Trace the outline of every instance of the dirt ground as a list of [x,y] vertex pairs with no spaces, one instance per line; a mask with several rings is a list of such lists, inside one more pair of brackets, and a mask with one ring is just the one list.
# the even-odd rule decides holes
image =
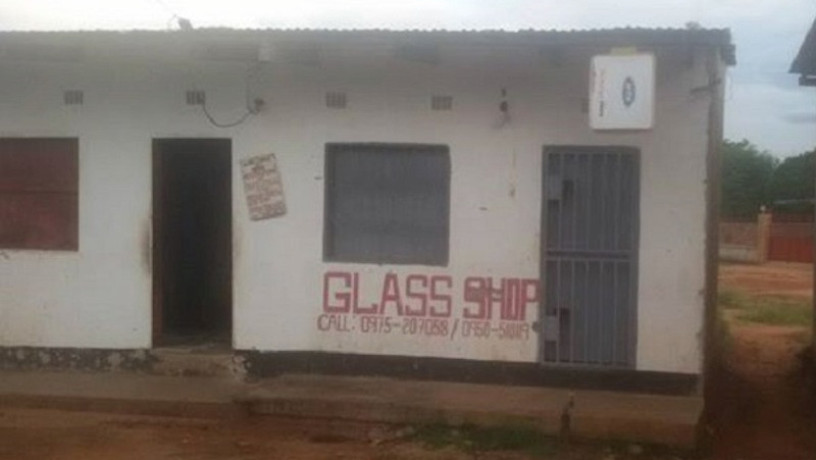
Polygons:
[[[326,459],[439,460],[523,460],[542,456],[524,452],[466,452],[455,447],[429,448],[421,442],[396,438],[393,428],[337,421],[309,421],[261,417],[223,420],[167,418],[21,409],[0,409],[0,459],[19,460],[187,459],[192,460]],[[816,460],[816,425],[813,376],[805,373],[798,355],[805,346],[806,328],[774,326],[741,322],[730,319],[730,338],[726,341],[724,369],[715,381],[711,423],[706,427],[712,442],[709,457],[713,460]],[[742,265],[723,265],[720,275],[721,287],[753,295],[771,295],[807,298],[811,296],[811,269],[810,265],[773,263],[762,266]],[[564,447],[555,445],[556,453],[545,458],[564,460],[686,459],[685,455],[666,453],[657,455],[633,445],[612,447],[601,445]]]
[[812,287],[813,277],[811,264],[771,262],[762,265],[742,264],[723,264],[720,268],[719,281],[721,289],[731,289],[758,295],[777,295],[801,298],[811,298],[813,293]]
[[5,412],[0,419],[0,458],[20,460],[47,459],[73,460],[146,459],[193,459],[197,460],[234,459],[248,460],[263,459],[382,459],[457,458],[457,452],[424,452],[416,446],[404,443],[375,445],[367,440],[367,431],[375,428],[362,425],[307,422],[294,420],[263,418],[227,420],[167,418],[34,410],[14,410]]
[[[384,460],[525,460],[543,458],[558,460],[623,460],[646,457],[640,453],[630,455],[629,449],[643,447],[635,445],[609,447],[598,445],[551,446],[554,452],[544,455],[534,452],[512,451],[468,452],[456,447],[427,447],[422,442],[394,438],[394,428],[345,422],[311,421],[265,417],[224,420],[134,416],[43,410],[12,409],[0,412],[0,460],[163,460],[178,459],[201,460],[273,460],[339,459]],[[683,458],[664,452],[658,458],[665,460],[679,460]]]
[[[806,327],[790,326],[774,326],[737,321],[733,317],[727,320],[730,338],[725,341],[725,366],[715,385],[712,409],[714,419],[710,429],[713,436],[713,458],[720,460],[776,460],[816,459],[816,424],[813,375],[804,364],[802,353],[806,346],[810,331]],[[812,298],[812,266],[807,264],[770,263],[762,266],[746,265],[722,265],[720,271],[720,288],[733,290],[752,295],[770,295],[797,298]]]

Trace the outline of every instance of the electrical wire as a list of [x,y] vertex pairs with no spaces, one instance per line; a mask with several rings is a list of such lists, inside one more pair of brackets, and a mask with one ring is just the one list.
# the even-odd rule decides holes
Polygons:
[[201,105],[202,110],[208,121],[214,126],[220,128],[229,128],[237,126],[245,122],[252,116],[257,115],[260,111],[264,103],[263,99],[252,99],[250,88],[251,84],[250,80],[258,75],[262,69],[262,64],[258,63],[248,67],[245,73],[244,80],[244,94],[246,106],[246,112],[234,122],[224,123],[217,122],[207,108],[206,103],[206,98]]
[[236,121],[228,123],[219,123],[209,112],[205,103],[201,104],[202,110],[208,121],[214,126],[220,128],[229,128],[237,126],[243,123],[250,117],[257,114],[257,110],[253,110],[248,107],[246,112]]
[[[214,126],[220,128],[229,128],[237,126],[243,123],[253,116],[258,114],[264,102],[260,99],[251,99],[250,92],[250,79],[261,70],[261,65],[257,64],[248,68],[245,74],[244,81],[244,93],[246,105],[246,112],[235,121],[226,123],[222,123],[216,120],[207,107],[206,98],[200,106],[208,122]],[[182,30],[193,29],[189,20],[181,16],[163,0],[152,0],[159,6],[171,15],[166,24],[167,29],[172,29],[171,24],[175,21]],[[194,87],[198,85],[193,84]]]

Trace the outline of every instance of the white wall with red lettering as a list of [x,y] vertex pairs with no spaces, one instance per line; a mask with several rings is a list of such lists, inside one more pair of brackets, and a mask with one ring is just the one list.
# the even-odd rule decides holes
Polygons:
[[[142,45],[125,39],[90,45],[85,59],[75,62],[18,62],[0,71],[0,136],[75,136],[80,138],[80,251],[72,252],[1,250],[0,268],[0,346],[146,348],[151,346],[150,202],[152,137],[229,137],[233,140],[234,254],[234,348],[270,351],[299,350],[536,362],[539,336],[530,327],[538,318],[535,300],[528,298],[525,317],[488,333],[453,325],[476,307],[465,299],[465,281],[475,277],[513,283],[539,279],[542,146],[551,144],[622,145],[641,148],[641,173],[637,369],[697,373],[702,361],[707,115],[710,94],[692,89],[708,83],[700,57],[689,63],[687,51],[659,54],[655,129],[641,132],[592,132],[583,109],[587,95],[589,59],[593,52],[585,49],[551,62],[535,48],[517,50],[475,46],[442,47],[438,64],[396,58],[388,45],[374,43],[340,46],[327,43],[319,61],[301,63],[278,60],[262,63],[247,76],[248,62],[189,60],[189,48]],[[379,142],[444,144],[449,146],[452,166],[449,264],[443,267],[329,263],[323,261],[324,159],[326,142]],[[275,152],[283,179],[288,212],[284,216],[262,221],[249,221],[238,164],[240,158]],[[347,278],[330,278],[328,306],[323,298],[327,272],[357,274],[360,306],[380,302],[385,284],[393,296],[394,281],[410,305],[435,288],[425,321],[402,319],[393,303],[384,307],[394,323],[322,316],[342,300]],[[185,106],[184,91],[193,88],[205,90],[212,113],[224,122],[241,116],[247,92],[268,102],[262,114],[233,129],[211,127],[197,107]],[[326,91],[343,91],[348,97],[347,109],[328,109],[323,101]],[[84,89],[86,103],[79,108],[62,105],[62,90]],[[452,111],[430,111],[431,95],[453,95]],[[506,88],[510,119],[503,124],[498,107]],[[431,312],[448,311],[450,318],[436,322]]]

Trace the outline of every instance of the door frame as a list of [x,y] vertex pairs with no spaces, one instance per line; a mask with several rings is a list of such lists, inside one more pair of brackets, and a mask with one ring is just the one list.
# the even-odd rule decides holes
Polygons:
[[234,212],[233,180],[234,176],[233,139],[229,137],[207,137],[180,136],[176,137],[151,137],[151,222],[150,226],[151,296],[151,348],[160,347],[164,329],[164,300],[162,296],[165,278],[164,273],[166,269],[160,256],[164,250],[163,225],[162,219],[164,203],[159,192],[164,182],[164,174],[163,163],[158,160],[159,156],[169,154],[162,151],[162,143],[169,141],[216,141],[227,142],[229,147],[227,151],[229,158],[230,168],[227,172],[229,181],[230,197],[230,230],[229,241],[231,250],[229,255],[230,273],[230,324],[229,329],[230,341],[229,346],[233,348],[235,327],[234,290],[234,239]]

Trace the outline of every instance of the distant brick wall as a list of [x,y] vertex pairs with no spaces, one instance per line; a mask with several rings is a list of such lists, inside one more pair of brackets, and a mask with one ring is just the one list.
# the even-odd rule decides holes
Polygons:
[[759,213],[755,222],[721,222],[719,228],[719,256],[721,260],[740,262],[763,263],[767,261],[771,221],[771,215],[767,213]]
[[758,226],[757,222],[721,222],[719,230],[720,234],[719,240],[721,245],[736,246],[740,246],[756,248],[758,239]]
[[813,240],[814,224],[811,222],[775,222],[771,224],[770,230],[769,259],[771,260],[809,263],[813,261]]

